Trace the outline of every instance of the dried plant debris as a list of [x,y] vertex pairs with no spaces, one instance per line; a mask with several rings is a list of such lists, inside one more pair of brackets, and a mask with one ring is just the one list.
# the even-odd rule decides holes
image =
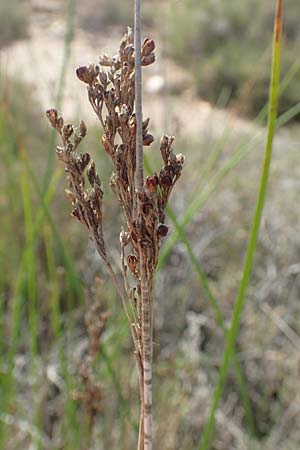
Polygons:
[[83,407],[89,430],[91,432],[96,415],[100,412],[102,404],[101,384],[97,381],[97,377],[94,372],[94,368],[99,350],[100,342],[102,336],[104,332],[109,314],[107,311],[103,311],[102,304],[94,299],[92,303],[88,305],[85,317],[85,321],[88,337],[88,347],[85,355],[78,365],[78,386],[81,387],[73,392],[73,398],[78,401],[82,402]]

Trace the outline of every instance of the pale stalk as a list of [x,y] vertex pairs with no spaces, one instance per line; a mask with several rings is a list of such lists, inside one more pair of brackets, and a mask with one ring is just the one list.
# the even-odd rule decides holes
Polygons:
[[[141,412],[143,416],[141,423],[139,445],[139,450],[152,450],[152,323],[151,325],[152,311],[151,292],[149,288],[149,283],[147,277],[146,262],[147,264],[147,251],[139,245],[139,261],[141,292],[142,318],[142,353],[143,375],[143,397],[141,400]],[[143,176],[143,148],[142,125],[142,82],[141,59],[141,0],[135,0],[134,29],[135,63],[135,102],[136,124],[136,184],[138,193],[142,192],[144,183]],[[138,197],[137,204],[137,223],[140,227],[142,221],[141,214],[140,201]],[[140,442],[143,441],[143,446]]]

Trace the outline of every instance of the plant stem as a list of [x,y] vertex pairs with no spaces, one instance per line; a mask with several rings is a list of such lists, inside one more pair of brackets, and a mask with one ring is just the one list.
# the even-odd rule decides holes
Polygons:
[[[143,416],[141,420],[141,427],[140,431],[142,438],[139,439],[139,446],[144,450],[152,450],[152,306],[151,285],[149,277],[147,273],[147,250],[142,247],[141,242],[139,242],[139,263],[141,294],[142,318],[142,353],[143,375],[143,393],[141,401],[141,409]],[[142,126],[142,81],[141,58],[141,0],[135,0],[134,29],[135,61],[135,103],[136,125],[136,180],[137,192],[141,194],[143,190],[144,179],[143,170],[143,149]],[[140,197],[137,200],[137,213],[138,211],[137,223],[141,231],[142,220],[140,202]],[[143,446],[140,444],[143,440]]]
[[138,192],[141,192],[143,188],[143,150],[142,127],[142,81],[141,58],[141,0],[135,0],[134,28],[134,36],[135,58],[135,106],[136,128],[136,176],[137,188]]

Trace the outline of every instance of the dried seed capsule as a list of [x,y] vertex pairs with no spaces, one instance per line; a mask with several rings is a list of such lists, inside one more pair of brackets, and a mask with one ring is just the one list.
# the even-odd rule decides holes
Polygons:
[[127,40],[128,44],[133,44],[134,39],[133,32],[131,27],[127,27]]
[[80,134],[80,138],[81,136],[82,138],[86,135],[87,131],[87,128],[84,122],[81,119],[79,127]]
[[76,73],[77,77],[82,81],[87,84],[91,84],[93,80],[93,78],[92,78],[88,67],[86,66],[82,66],[78,68],[77,67]]
[[74,130],[72,125],[70,124],[68,124],[63,127],[63,135],[65,139],[67,139],[73,134]]
[[158,238],[165,237],[167,234],[169,229],[167,225],[163,224],[159,224],[157,228],[157,234]]
[[157,191],[158,182],[158,178],[157,175],[155,175],[151,177],[148,176],[146,179],[146,187],[149,191],[151,193],[156,193]]
[[105,66],[111,66],[112,64],[112,58],[111,58],[106,54],[104,54],[99,57],[99,61],[100,65]]
[[141,62],[142,66],[146,66],[150,65],[155,62],[155,55],[156,54],[152,53],[150,55],[142,57]]
[[185,161],[185,159],[184,155],[180,153],[181,154],[176,155],[176,159],[178,164],[183,165]]
[[90,182],[91,186],[93,186],[96,179],[96,170],[94,162],[93,161],[87,171],[87,174],[89,182]]
[[82,220],[79,209],[75,206],[71,212],[71,216],[72,216],[80,221],[82,221]]
[[163,188],[167,188],[171,186],[172,184],[172,179],[169,175],[164,172],[162,173],[161,171],[159,179],[161,187]]
[[129,232],[122,230],[119,237],[121,245],[125,246],[129,243],[130,237],[130,236]]
[[89,154],[88,153],[84,153],[81,157],[81,166],[83,172],[89,163],[91,159]]
[[105,71],[103,70],[102,69],[99,73],[99,78],[101,83],[105,88],[107,84],[107,75]]
[[143,131],[144,131],[146,132],[148,128],[150,122],[150,118],[148,118],[144,120],[142,124]]
[[142,210],[143,214],[148,215],[149,213],[153,208],[152,204],[150,203],[144,203],[142,206]]
[[128,44],[130,45],[127,45],[124,51],[124,55],[127,57],[131,56],[134,52],[134,48],[132,44]]
[[142,46],[142,56],[148,56],[154,51],[155,47],[155,43],[153,39],[146,38],[143,43]]
[[134,255],[129,254],[127,258],[127,264],[131,272],[134,274],[136,273],[137,263],[138,262],[136,256]]
[[52,127],[56,128],[57,126],[58,113],[57,110],[52,108],[53,109],[49,109],[46,111],[46,115],[52,126]]
[[150,134],[147,134],[143,136],[143,145],[146,146],[150,146],[153,141],[154,141],[154,137]]
[[61,130],[62,126],[63,128],[64,122],[64,121],[62,117],[58,117],[57,122],[56,128],[57,128]]

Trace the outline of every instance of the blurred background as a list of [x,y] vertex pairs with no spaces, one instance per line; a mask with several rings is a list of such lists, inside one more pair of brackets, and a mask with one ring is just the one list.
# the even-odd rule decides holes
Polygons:
[[[111,167],[100,145],[101,130],[88,103],[85,86],[76,79],[75,70],[78,66],[96,62],[101,53],[115,53],[127,26],[133,24],[133,1],[117,0],[47,0],[0,0],[0,348],[0,450],[133,449],[136,445],[139,413],[136,370],[128,328],[120,303],[95,251],[88,241],[85,229],[70,217],[70,205],[64,194],[66,183],[62,168],[55,161],[56,139],[45,117],[45,109],[56,106],[68,121],[75,123],[82,119],[88,124],[88,136],[82,146],[82,151],[89,151],[97,162],[105,193],[105,234],[115,267],[119,266],[119,207],[108,187]],[[238,286],[257,192],[264,146],[275,0],[143,0],[143,35],[155,39],[157,62],[144,70],[144,115],[151,118],[150,132],[157,138],[147,153],[148,164],[158,170],[158,143],[162,133],[175,134],[175,150],[186,155],[184,173],[174,192],[169,213],[171,231],[162,248],[155,289],[154,384],[155,444],[157,450],[194,450],[199,448],[201,435],[210,407],[224,348],[224,327],[229,323]],[[231,367],[216,418],[216,431],[212,449],[217,450],[297,450],[300,446],[300,320],[300,237],[299,230],[300,208],[299,120],[300,104],[300,9],[298,0],[285,0],[284,5],[284,30],[278,127],[267,200],[254,267],[236,347],[240,368]],[[91,401],[84,370],[89,339],[85,318],[88,309],[94,313],[86,319],[91,331],[94,319],[101,316],[101,339],[91,370],[95,398],[99,399],[92,418],[87,411]]]

